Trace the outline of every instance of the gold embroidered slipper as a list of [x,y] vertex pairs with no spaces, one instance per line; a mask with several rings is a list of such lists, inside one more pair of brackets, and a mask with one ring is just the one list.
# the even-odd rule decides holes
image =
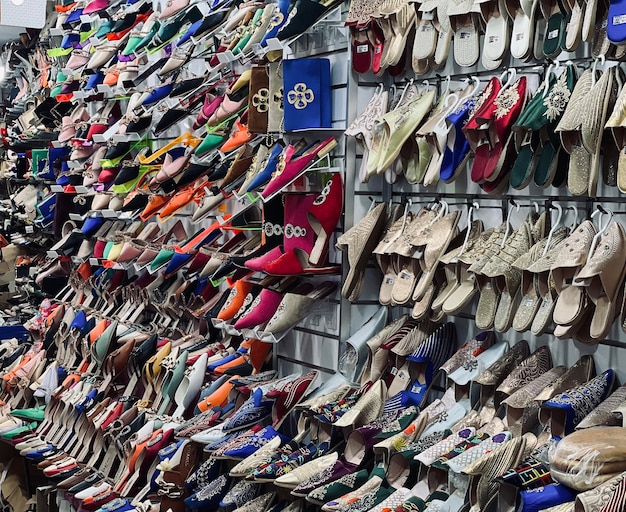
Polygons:
[[373,251],[377,262],[380,269],[383,274],[383,278],[379,292],[379,302],[384,305],[390,305],[392,301],[392,292],[398,273],[395,264],[397,259],[391,252],[393,245],[401,235],[406,226],[413,218],[410,211],[406,215],[396,219],[386,231],[384,236]]
[[391,305],[405,305],[410,302],[417,284],[422,275],[422,271],[419,260],[411,257],[396,256],[393,267],[397,270],[397,275],[391,293]]
[[611,58],[611,56],[616,47],[609,41],[607,32],[608,18],[608,3],[604,1],[597,2],[597,10],[595,13],[595,25],[591,43],[591,56],[594,58],[598,58],[603,55],[606,58]]
[[361,374],[358,381],[362,385],[378,379],[384,369],[379,363],[379,358],[375,357],[383,343],[384,343],[399,330],[401,329],[408,319],[407,314],[398,319],[383,328],[381,331],[366,342],[368,352],[367,359],[365,363]]
[[413,238],[419,233],[428,228],[433,221],[437,218],[437,214],[432,210],[428,208],[422,208],[412,219],[409,223],[408,220],[401,233],[391,245],[389,249],[395,256],[394,265],[397,270],[397,275],[391,291],[391,302],[397,304],[405,304],[411,300],[415,287],[422,272],[419,259],[419,254],[416,254],[417,247],[413,242]]
[[432,285],[423,296],[421,299],[417,300],[413,298],[414,303],[411,313],[412,318],[419,320],[423,320],[429,318],[433,321],[441,321],[443,313],[441,312],[441,308],[434,308],[432,305],[434,300],[440,289],[444,287],[446,283],[446,278],[443,269],[437,269]]
[[493,326],[498,305],[500,299],[500,295],[492,279],[481,274],[482,269],[500,249],[507,229],[507,224],[502,224],[492,232],[484,247],[482,248],[469,267],[468,272],[473,274],[475,279],[476,285],[479,291],[479,298],[475,318],[477,327],[482,330],[490,330]]
[[489,410],[495,414],[495,390],[513,370],[525,359],[531,354],[527,340],[521,340],[513,346],[495,362],[473,380],[473,386],[479,386],[479,393],[475,393],[472,389],[471,397],[478,395],[478,401],[475,405],[479,406],[481,410],[485,409]]
[[[530,330],[536,316],[543,302],[543,297],[540,291],[540,278],[528,269],[546,254],[555,249],[568,235],[568,230],[564,227],[556,229],[552,234],[551,240],[545,238],[536,243],[528,252],[518,258],[512,265],[522,271],[520,290],[522,295],[521,302],[514,316],[512,325],[515,330],[519,332],[525,332]],[[543,289],[544,293],[549,297],[549,290]]]
[[495,403],[497,409],[503,400],[528,383],[545,373],[552,368],[552,359],[550,351],[547,346],[540,346],[507,375],[502,382],[496,389],[495,394]]
[[423,256],[419,260],[420,267],[423,272],[416,285],[412,300],[417,301],[423,298],[432,286],[433,279],[439,264],[439,259],[446,251],[454,237],[458,235],[458,225],[461,215],[461,211],[454,211],[447,214],[441,218],[430,224],[423,230],[412,238],[411,244],[418,247],[423,247]]
[[500,332],[505,332],[510,329],[516,309],[516,299],[521,283],[521,269],[513,267],[513,262],[520,256],[529,250],[533,241],[531,230],[528,222],[524,222],[506,241],[504,245],[481,270],[482,275],[492,279],[500,294],[500,298],[496,312],[494,327]]
[[618,85],[615,76],[615,68],[610,68],[605,71],[600,79],[595,82],[585,103],[586,113],[582,123],[581,136],[582,143],[585,148],[592,156],[587,193],[591,198],[596,196],[598,177],[600,173],[600,167],[604,126],[607,120],[608,112],[612,110],[617,97]]
[[458,258],[465,252],[471,249],[480,236],[484,227],[482,221],[478,220],[472,220],[470,217],[470,225],[457,235],[450,243],[447,252],[438,259],[444,265],[445,281],[445,286],[441,287],[435,297],[432,304],[434,309],[441,310],[443,305],[450,295],[461,285],[457,278],[457,266],[459,265]]
[[586,296],[585,288],[573,285],[574,279],[586,263],[593,239],[597,232],[592,221],[586,220],[565,240],[551,268],[551,273],[558,296],[553,313],[553,318],[555,323],[562,326],[570,326],[576,323],[583,314]]
[[616,185],[621,192],[626,192],[626,88],[623,88],[617,100],[612,113],[604,127],[610,129],[615,143],[619,153],[617,168]]
[[532,430],[539,423],[539,403],[536,399],[537,395],[549,385],[553,383],[567,371],[566,366],[557,366],[537,377],[520,388],[501,402],[505,407],[505,422],[508,429],[516,437]]
[[[451,261],[456,264],[455,273],[456,285],[454,289],[442,304],[441,308],[443,312],[450,315],[454,315],[461,311],[466,305],[470,303],[474,296],[478,291],[475,274],[469,271],[470,267],[484,251],[487,246],[488,242],[494,231],[492,227],[481,233],[475,238],[469,240],[465,251],[463,251],[452,257]],[[447,254],[442,257],[447,259]]]
[[[540,298],[540,302],[539,307],[533,318],[531,328],[531,332],[537,336],[543,334],[552,322],[553,316],[553,312],[556,302],[557,294],[553,279],[550,272],[551,267],[555,262],[560,251],[567,239],[568,231],[563,239],[557,244],[550,243],[550,248],[539,258],[530,264],[526,271],[530,274],[534,275],[534,286]],[[522,278],[524,283],[524,271]]]
[[468,493],[470,504],[478,510],[483,510],[487,503],[497,492],[499,485],[496,478],[517,465],[533,450],[537,443],[537,438],[532,434],[528,433],[520,437],[511,439],[506,443],[495,448],[493,450],[464,468],[463,473],[471,476]]
[[570,159],[567,182],[568,190],[574,195],[583,195],[587,193],[589,182],[589,172],[592,162],[592,156],[587,149],[583,146],[580,131],[582,127],[586,113],[586,103],[594,82],[594,71],[588,69],[581,75],[574,88],[566,109],[555,130],[560,135],[562,147],[570,154]]
[[346,251],[349,266],[349,270],[342,288],[342,297],[351,300],[355,300],[359,297],[369,257],[376,246],[384,228],[386,219],[386,203],[380,203],[370,210],[363,219],[362,219],[337,239],[336,245],[337,249]]
[[607,336],[612,326],[614,319],[618,316],[621,305],[620,298],[620,292],[623,299],[623,283],[626,276],[626,233],[620,223],[613,222],[606,230],[590,258],[582,269],[574,278],[574,285],[584,287],[588,296],[595,305],[594,313],[589,328],[589,335],[596,340],[601,340]]
[[622,426],[622,415],[614,411],[626,401],[626,386],[623,385],[619,387],[607,398],[584,418],[576,427],[576,430],[601,426]]

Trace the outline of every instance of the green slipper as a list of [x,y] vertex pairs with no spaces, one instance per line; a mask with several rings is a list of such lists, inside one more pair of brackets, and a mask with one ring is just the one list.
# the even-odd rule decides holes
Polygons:
[[[536,140],[534,145],[532,140],[526,140],[522,145],[519,150],[511,171],[510,180],[510,185],[514,188],[518,190],[526,188],[532,180],[535,172],[535,167],[537,160],[535,157],[536,153]],[[536,137],[532,137],[532,139],[536,139]]]
[[152,262],[150,266],[150,272],[154,272],[166,264],[173,256],[176,252],[173,250],[165,249],[161,249]]
[[552,141],[548,140],[543,146],[543,149],[538,161],[534,178],[534,183],[545,189],[552,184],[557,170],[559,154],[561,153],[561,145],[554,145]]
[[98,28],[96,32],[92,35],[97,39],[100,39],[105,38],[108,33],[110,33],[112,27],[114,22],[108,19],[102,23]]
[[359,488],[367,481],[369,476],[367,470],[363,469],[356,473],[352,473],[312,491],[307,495],[306,500],[311,503],[321,506],[342,496],[347,493]]
[[172,371],[168,370],[164,378],[162,385],[162,391],[163,401],[160,406],[158,414],[164,414],[175,395],[176,391],[182,380],[185,374],[186,367],[186,363],[188,356],[188,351],[186,350],[181,353],[176,362],[176,366]]
[[32,422],[34,423],[27,424],[8,431],[0,434],[1,439],[6,439],[8,440],[16,438],[25,432],[35,429],[38,425],[37,422]]
[[18,418],[39,422],[44,420],[44,413],[45,405],[37,407],[24,409],[19,409],[11,411],[11,415]]
[[258,25],[265,9],[261,8],[257,9],[250,23],[246,26],[245,31],[243,35],[240,39],[235,47],[233,48],[232,53],[236,55],[242,51],[242,50],[247,44],[251,37],[254,30]]
[[544,39],[543,50],[546,58],[552,59],[557,57],[561,53],[561,48],[560,44],[562,39],[562,34],[564,31],[564,15],[560,12],[556,12],[551,15],[548,20]]
[[69,48],[51,48],[46,51],[47,55],[54,58],[68,55],[72,52],[74,48],[70,46]]

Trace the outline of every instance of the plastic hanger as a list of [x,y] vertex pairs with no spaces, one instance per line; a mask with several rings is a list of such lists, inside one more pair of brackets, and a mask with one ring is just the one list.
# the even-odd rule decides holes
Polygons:
[[432,84],[431,84],[430,80],[427,79],[422,81],[422,86],[424,86],[426,91],[430,88],[432,87],[436,87]]
[[559,226],[562,218],[563,213],[563,209],[559,203],[554,203],[554,207],[558,212],[557,219],[550,230],[547,240],[546,245],[542,254],[542,257],[545,257],[547,253],[552,240],[553,235],[556,230]]
[[436,216],[433,220],[430,221],[429,225],[432,225],[439,220],[448,213],[449,209],[449,206],[447,202],[441,199],[440,204],[440,208]]
[[595,85],[596,81],[596,74],[598,62],[600,62],[602,67],[605,65],[606,60],[604,55],[600,55],[594,59],[592,66],[592,86]]
[[448,75],[445,80],[446,86],[445,85],[445,89],[442,93],[442,95],[448,94],[449,90],[450,92],[451,81],[451,77]]
[[[445,113],[440,119],[435,126],[433,131],[440,134],[444,135],[448,133],[453,125],[449,125],[446,121],[447,117],[453,113],[456,109],[460,101],[459,96],[455,93],[451,93],[444,99],[444,103]],[[449,101],[452,100],[452,103]]]
[[478,202],[474,201],[470,206],[468,210],[467,229],[465,237],[460,251],[456,257],[451,263],[456,263],[461,255],[465,252],[468,243],[472,225],[474,218],[474,210],[480,209],[480,205]]
[[393,243],[401,236],[405,229],[407,224],[408,216],[410,209],[412,206],[412,202],[411,198],[407,198],[407,203],[405,203],[405,206],[403,216],[403,221],[401,229],[399,230],[390,242],[388,246],[388,247]]
[[[587,262],[591,258],[594,251],[599,241],[611,223],[613,218],[613,214],[612,210],[606,210],[598,205],[598,209],[592,213],[591,218],[592,218],[600,213],[599,228],[597,233],[594,237],[587,256]],[[605,224],[602,224],[602,217],[607,216],[607,220]]]
[[543,83],[544,88],[542,98],[544,98],[547,96],[549,88],[549,83],[551,75],[555,75],[556,77],[556,72],[560,69],[561,65],[559,61],[550,64],[546,73],[544,80],[544,85]]
[[579,214],[578,209],[575,205],[571,205],[566,208],[567,211],[572,210],[574,214],[573,222],[572,222],[571,226],[569,226],[570,231],[571,231],[575,230],[578,225],[578,216]]
[[398,102],[398,105],[400,105],[404,99],[404,98],[409,87],[409,86],[413,85],[414,81],[414,80],[412,77],[407,83],[404,88],[401,94],[400,98]]
[[471,78],[474,83],[474,87],[471,93],[471,96],[475,96],[478,92],[481,86],[481,84],[480,79],[476,76],[472,76]]
[[515,68],[508,68],[500,77],[501,82],[508,73],[508,78],[506,82],[502,87],[497,96],[498,97],[507,89],[514,84],[517,77],[517,72]]
[[[370,197],[370,201],[371,201],[370,205],[368,209],[368,213],[370,213],[374,208],[376,204],[376,202],[375,198]],[[391,200],[390,202],[389,209],[391,206]]]
[[500,248],[503,248],[510,234],[511,228],[510,220],[514,209],[518,213],[520,209],[520,205],[510,200],[511,206],[508,211],[506,221],[506,228],[504,236],[500,246]]

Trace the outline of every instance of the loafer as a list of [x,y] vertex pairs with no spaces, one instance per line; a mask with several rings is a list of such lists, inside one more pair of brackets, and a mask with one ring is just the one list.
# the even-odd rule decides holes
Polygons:
[[286,160],[284,166],[274,172],[273,176],[261,194],[262,198],[266,200],[281,190],[298,176],[317,159],[321,158],[329,153],[337,144],[335,137],[330,137],[325,140],[315,145],[300,156]]
[[242,460],[254,454],[264,446],[277,437],[284,443],[288,442],[290,440],[278,432],[270,426],[269,426],[262,429],[249,438],[245,439],[242,443],[235,447],[224,452],[224,456],[229,458]]
[[148,106],[157,103],[163,99],[169,96],[174,86],[174,82],[170,82],[163,85],[154,87],[150,92],[146,92],[143,96],[140,104],[144,106]]
[[200,490],[184,500],[185,505],[192,510],[200,509],[205,510],[216,510],[219,506],[219,504],[228,491],[230,487],[232,480],[230,476],[226,474],[222,474],[216,479]]
[[226,494],[219,503],[219,506],[224,508],[237,509],[242,506],[255,499],[261,493],[262,485],[243,480],[234,485]]
[[369,478],[368,470],[364,469],[351,474],[345,475],[338,479],[322,486],[310,492],[306,497],[307,501],[317,506],[321,506],[326,503],[331,502],[342,496],[354,491],[362,486]]
[[254,394],[232,417],[228,418],[224,424],[223,431],[227,433],[246,429],[270,417],[272,413],[273,401],[264,399],[262,390],[257,389]]
[[326,447],[321,445],[319,446],[314,443],[310,443],[294,451],[284,459],[269,464],[261,468],[256,469],[245,479],[260,482],[273,482],[278,478],[292,471],[310,461],[322,455],[325,451]]
[[555,396],[545,402],[541,407],[550,409],[550,422],[552,435],[556,437],[563,437],[573,432],[576,426],[594,409],[607,398],[613,389],[615,378],[614,370],[609,369],[586,383]]
[[292,489],[296,487],[299,484],[309,479],[315,475],[322,473],[333,466],[339,457],[337,451],[329,454],[318,457],[296,468],[292,471],[282,475],[275,479],[273,483],[277,486]]

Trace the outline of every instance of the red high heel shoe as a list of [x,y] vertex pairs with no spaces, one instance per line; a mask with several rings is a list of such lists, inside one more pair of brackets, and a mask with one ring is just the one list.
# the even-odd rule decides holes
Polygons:
[[311,250],[307,252],[300,248],[295,248],[287,252],[279,258],[269,262],[263,266],[263,271],[272,275],[290,275],[335,273],[339,268],[335,265],[325,265],[328,255],[329,239],[343,211],[343,190],[341,176],[337,172],[327,183],[322,191],[317,197],[306,213],[310,226],[317,236]]
[[271,197],[290,183],[316,160],[326,155],[336,147],[337,143],[334,137],[330,137],[325,140],[315,145],[299,157],[292,159],[286,160],[284,166],[277,168],[270,181],[266,186],[261,195],[264,201]]

